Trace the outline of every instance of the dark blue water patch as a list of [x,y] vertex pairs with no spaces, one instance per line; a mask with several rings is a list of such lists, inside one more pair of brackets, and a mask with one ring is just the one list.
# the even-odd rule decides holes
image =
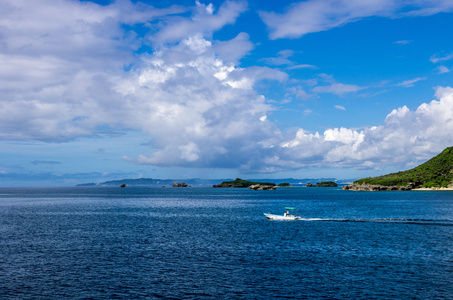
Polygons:
[[[291,188],[274,191],[256,191],[233,189],[65,188],[55,189],[0,190],[0,294],[7,299],[93,298],[98,299],[132,298],[199,299],[237,298],[256,299],[282,298],[305,299],[452,299],[453,244],[452,240],[453,198],[451,193],[357,193],[335,189],[319,189]],[[263,212],[283,213],[283,206],[296,206],[303,217],[322,221],[273,222],[265,219]]]

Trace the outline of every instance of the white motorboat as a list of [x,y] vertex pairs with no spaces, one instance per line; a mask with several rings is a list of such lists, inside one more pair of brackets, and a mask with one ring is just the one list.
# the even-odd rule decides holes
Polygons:
[[264,213],[267,219],[276,220],[297,220],[301,219],[299,215],[296,214],[296,208],[290,207],[285,207],[286,212],[282,215],[277,215],[268,213]]

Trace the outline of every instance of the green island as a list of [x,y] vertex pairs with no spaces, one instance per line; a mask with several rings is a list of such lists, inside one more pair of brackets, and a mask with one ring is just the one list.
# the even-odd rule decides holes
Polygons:
[[276,186],[276,184],[275,183],[263,182],[257,182],[249,181],[238,178],[237,178],[233,181],[225,181],[220,184],[216,185],[213,185],[214,188],[245,188],[249,187],[253,185],[274,186]]
[[354,181],[352,185],[343,187],[343,189],[362,190],[410,190],[416,188],[453,188],[453,147],[448,147],[439,154],[426,162],[410,170],[398,172],[376,177],[364,178]]
[[328,181],[324,182],[320,182],[315,184],[314,186],[317,187],[336,187],[338,186],[337,183],[336,183],[332,181]]
[[324,182],[321,182],[317,183],[314,185],[310,183],[307,183],[306,187],[336,187],[338,186],[337,183],[336,183],[332,181],[328,181]]

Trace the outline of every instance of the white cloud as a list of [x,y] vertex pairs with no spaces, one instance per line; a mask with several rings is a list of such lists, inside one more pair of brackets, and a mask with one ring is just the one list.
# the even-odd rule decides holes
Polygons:
[[345,110],[347,109],[343,106],[339,105],[335,105],[335,108],[341,110]]
[[347,84],[337,83],[333,83],[333,84],[326,86],[318,86],[312,89],[313,92],[318,93],[332,93],[338,95],[342,95],[347,93],[356,92],[365,88],[360,86]]
[[401,45],[406,45],[413,42],[412,40],[398,40],[400,41],[396,41],[395,43]]
[[363,140],[364,135],[361,133],[345,128],[336,128],[334,129],[329,129],[324,132],[324,140],[327,141],[336,141],[340,142],[344,144],[348,144],[355,143],[360,144]]
[[277,53],[277,57],[275,57],[265,58],[262,60],[268,64],[277,66],[284,65],[293,65],[294,63],[290,60],[288,58],[294,55],[294,51],[292,50],[286,49],[288,50],[282,50]]
[[422,15],[430,15],[442,12],[448,12],[453,10],[453,3],[448,0],[425,1],[415,0],[410,1],[388,0],[382,0],[378,1],[374,0],[359,1],[339,0],[310,0],[291,4],[284,13],[264,12],[260,12],[261,17],[270,30],[270,36],[272,39],[285,38],[297,38],[309,33],[323,31],[365,18],[373,16],[392,17],[398,17]]
[[302,89],[298,89],[296,92],[296,97],[302,99],[302,100],[306,100],[314,96],[309,94],[303,90]]
[[253,48],[253,44],[250,42],[248,33],[242,32],[237,35],[234,39],[228,41],[218,42],[214,45],[214,51],[223,61],[228,62],[236,63],[244,56],[250,52]]
[[122,160],[126,161],[131,162],[134,160],[125,155],[123,155],[122,158]]
[[292,165],[294,169],[311,165],[318,165],[343,166],[357,168],[367,168],[386,165],[398,165],[403,166],[408,163],[416,161],[421,162],[453,144],[453,138],[451,134],[453,130],[453,89],[438,87],[436,95],[439,99],[420,105],[414,112],[405,106],[394,110],[387,116],[383,125],[366,128],[360,131],[344,128],[327,129],[322,135],[318,133],[313,134],[300,129],[293,138],[281,144],[281,152],[278,157],[284,157],[285,161],[278,162],[281,167]]
[[305,117],[306,116],[312,114],[313,112],[313,110],[309,109],[305,109],[304,112]]
[[[266,121],[266,114],[274,108],[265,103],[265,98],[254,91],[254,83],[260,80],[286,80],[287,75],[279,71],[260,67],[240,68],[231,64],[226,64],[216,57],[215,49],[200,36],[190,38],[190,45],[184,40],[177,45],[163,48],[155,54],[144,57],[141,65],[117,89],[123,93],[123,98],[135,106],[124,110],[128,127],[141,129],[153,137],[153,146],[160,150],[149,155],[142,155],[137,158],[137,163],[165,166],[186,166],[203,167],[216,166],[238,167],[244,164],[252,157],[259,160],[262,147],[273,133],[278,131],[271,122]],[[204,45],[202,52],[199,48],[191,45]]]
[[97,126],[116,120],[118,113],[111,114],[106,112],[121,103],[111,88],[113,84],[123,73],[123,66],[132,63],[135,59],[131,53],[137,48],[139,43],[132,39],[133,33],[121,28],[121,19],[125,22],[141,18],[149,12],[151,19],[154,11],[151,7],[127,4],[127,1],[103,7],[90,2],[58,1],[43,0],[38,2],[4,0],[0,12],[0,85],[0,127],[4,129],[0,133],[0,137],[8,139],[32,139],[54,141],[60,141],[82,136],[92,135]]
[[430,60],[432,63],[436,63],[449,60],[453,59],[453,53],[450,54],[442,56],[434,55],[430,58]]
[[[285,73],[264,69],[236,69],[233,64],[253,47],[246,33],[241,33],[232,41],[214,42],[202,36],[232,22],[247,7],[244,2],[226,1],[216,12],[212,5],[207,6],[197,3],[190,18],[177,17],[181,24],[187,22],[191,24],[191,34],[179,41],[172,48],[158,47],[153,55],[133,55],[133,53],[146,39],[137,38],[135,32],[125,30],[122,24],[145,23],[152,31],[154,24],[148,23],[162,17],[172,24],[168,28],[178,23],[175,15],[192,11],[177,5],[166,9],[157,9],[142,3],[134,4],[126,0],[103,6],[88,2],[78,2],[66,0],[30,2],[21,0],[10,1],[4,0],[0,12],[0,115],[0,137],[6,139],[33,139],[47,141],[63,141],[83,136],[92,136],[99,133],[99,129],[108,127],[144,129],[134,114],[150,112],[151,99],[158,101],[159,94],[147,94],[143,87],[163,85],[168,91],[157,90],[165,95],[176,94],[175,98],[185,93],[185,97],[192,98],[191,93],[199,97],[209,87],[197,87],[195,81],[206,82],[214,81],[213,88],[220,84],[224,89],[229,85],[241,85],[248,97],[255,97],[262,104],[255,107],[265,111],[270,107],[263,104],[264,100],[250,91],[256,81],[263,79],[274,79],[285,80]],[[168,113],[178,115],[187,108],[182,98],[179,103],[159,103],[153,109],[162,114]],[[182,79],[178,89],[171,90],[168,81]],[[140,66],[129,72],[124,72],[124,66]],[[160,31],[152,37],[164,41],[160,35],[166,33]],[[202,127],[202,119],[193,128]],[[227,60],[214,60],[216,56]],[[200,63],[206,58],[206,63]]]
[[286,68],[289,70],[298,69],[315,69],[319,68],[313,65],[307,64],[300,64],[298,65],[294,65]]
[[[121,25],[148,22],[165,12],[148,6],[124,1],[105,6],[86,2],[60,1],[39,1],[39,9],[28,2],[14,1],[3,7],[0,30],[0,92],[0,138],[16,140],[66,141],[85,136],[94,136],[112,128],[119,130],[133,129],[148,133],[151,137],[152,153],[134,158],[124,155],[123,160],[160,166],[239,167],[251,168],[262,159],[261,147],[271,148],[273,134],[279,130],[263,117],[274,108],[265,102],[265,98],[254,91],[254,84],[261,80],[287,80],[287,74],[265,67],[238,68],[235,63],[252,48],[248,35],[242,32],[231,41],[214,41],[204,36],[226,24],[231,23],[246,6],[244,2],[225,2],[217,11],[211,6],[198,3],[190,18],[167,17],[168,26],[149,37],[156,42],[173,42],[155,48],[153,54],[133,55],[142,40],[135,38],[134,33],[125,31]],[[181,25],[190,25],[178,41],[178,33],[170,30]],[[188,10],[181,7],[165,10],[168,15]],[[123,66],[132,66],[131,71],[125,71]],[[250,163],[252,157],[256,162]]]
[[186,145],[182,145],[178,147],[178,149],[181,153],[180,157],[185,160],[189,162],[195,161],[199,159],[200,158],[199,156],[200,152],[199,148],[195,143],[191,142],[190,142]]
[[265,67],[250,67],[245,69],[237,68],[230,73],[230,78],[225,83],[233,87],[244,88],[251,89],[256,81],[261,80],[270,80],[283,81],[287,80],[288,76],[286,73],[271,68]]
[[413,79],[404,81],[397,84],[396,85],[396,86],[409,87],[413,87],[415,83],[416,83],[420,81],[428,79],[425,77],[418,77]]
[[[174,6],[163,11],[144,4],[120,1],[104,6],[88,2],[42,0],[39,5],[29,1],[9,1],[3,0],[0,20],[0,138],[4,140],[36,140],[50,142],[61,142],[85,136],[94,136],[113,131],[135,130],[149,134],[151,147],[140,156],[124,152],[123,161],[162,166],[240,168],[245,171],[258,171],[267,172],[326,164],[333,166],[368,167],[383,164],[405,163],[414,157],[425,158],[452,144],[453,89],[449,88],[437,88],[437,95],[439,99],[422,105],[414,112],[405,107],[396,109],[389,114],[382,125],[360,130],[344,128],[327,129],[322,133],[310,133],[300,127],[294,135],[283,133],[266,117],[274,108],[254,88],[260,80],[286,81],[288,77],[286,73],[265,67],[239,67],[236,62],[253,47],[247,34],[241,33],[229,41],[213,41],[209,34],[225,25],[233,22],[246,6],[244,2],[226,2],[218,9],[198,3],[195,9]],[[321,74],[318,78],[305,81],[306,87],[312,87],[313,92],[342,94],[359,91],[365,87],[338,83],[329,75]],[[135,32],[125,30],[123,24],[133,24],[146,23],[151,29],[145,39],[136,38]],[[157,44],[151,54],[133,54],[148,38]],[[294,90],[300,98],[312,97],[301,88]],[[424,78],[417,78],[400,84],[406,87]],[[280,52],[281,57],[290,57],[292,52]],[[307,115],[314,112],[307,108],[303,113]],[[157,18],[166,19],[161,22],[150,22]],[[156,33],[153,26],[161,26]]]
[[215,10],[211,3],[208,7],[197,1],[192,15],[190,19],[182,18],[178,16],[172,17],[168,17],[159,24],[157,33],[149,37],[155,44],[177,43],[183,38],[197,34],[201,34],[204,36],[210,36],[215,31],[228,24],[234,23],[239,15],[247,9],[247,3],[244,1],[225,1],[214,14]]
[[309,64],[298,64],[288,58],[292,57],[295,53],[295,51],[288,49],[284,50],[282,50],[278,52],[276,57],[268,57],[261,60],[267,64],[275,66],[285,66],[285,68],[289,70],[300,69],[317,69],[317,67],[313,65]]
[[446,66],[442,65],[440,66],[439,67],[438,65],[437,70],[439,74],[449,73],[450,71]]
[[207,51],[207,49],[211,48],[212,44],[210,41],[203,39],[201,35],[200,34],[196,34],[192,36],[189,36],[181,42],[184,45],[188,46],[196,56],[197,55],[201,54]]

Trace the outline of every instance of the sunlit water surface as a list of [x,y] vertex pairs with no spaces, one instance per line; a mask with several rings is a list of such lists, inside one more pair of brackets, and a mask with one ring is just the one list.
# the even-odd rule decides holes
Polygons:
[[[75,298],[112,299],[116,298],[139,299],[169,298],[178,299],[261,299],[276,298],[315,299],[453,299],[453,192],[361,192],[343,191],[338,188],[280,188],[275,191],[253,191],[245,189],[181,188],[58,188],[0,189],[0,294],[2,299],[40,299]],[[263,212],[283,214],[285,206],[297,207],[303,221],[271,221],[264,218]]]

